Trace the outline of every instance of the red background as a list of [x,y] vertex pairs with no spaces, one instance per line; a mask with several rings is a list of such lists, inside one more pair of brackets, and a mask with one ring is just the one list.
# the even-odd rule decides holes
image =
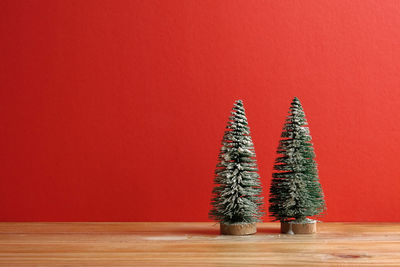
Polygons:
[[207,221],[214,169],[224,128],[234,100],[243,99],[252,131],[266,199],[277,145],[292,96],[300,97],[309,121],[328,209],[323,221],[400,221],[399,107],[400,95],[400,6],[398,1],[300,1],[88,1],[10,1],[0,1],[0,172],[0,221]]

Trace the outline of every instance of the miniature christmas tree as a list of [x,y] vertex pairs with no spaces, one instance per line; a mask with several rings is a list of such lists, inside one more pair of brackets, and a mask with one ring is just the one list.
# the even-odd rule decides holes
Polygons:
[[[299,99],[295,97],[292,102],[289,113],[281,135],[282,139],[279,144],[277,152],[280,156],[275,161],[273,177],[270,189],[270,204],[269,211],[272,216],[286,225],[282,224],[282,228],[286,227],[288,222],[299,224],[316,223],[307,217],[318,215],[325,209],[325,204],[323,192],[319,182],[318,173],[313,146],[307,125],[305,114]],[[287,230],[282,229],[283,232],[292,231],[292,223]]]
[[256,156],[243,104],[241,100],[237,100],[234,105],[222,142],[222,147],[218,158],[219,162],[215,171],[215,177],[214,182],[216,185],[213,190],[212,207],[209,214],[210,218],[220,222],[221,233],[239,235],[256,233],[255,222],[259,222],[262,215],[261,207],[263,202],[261,195],[262,190],[258,173],[258,169],[255,157]]

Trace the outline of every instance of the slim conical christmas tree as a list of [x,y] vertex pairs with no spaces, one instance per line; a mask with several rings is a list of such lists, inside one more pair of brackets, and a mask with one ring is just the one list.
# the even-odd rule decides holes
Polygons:
[[[210,218],[220,222],[221,224],[221,233],[226,234],[250,234],[255,232],[255,222],[259,222],[262,215],[261,207],[263,202],[261,195],[262,190],[260,182],[256,160],[256,156],[243,104],[241,100],[237,100],[234,105],[226,130],[223,137],[221,150],[218,158],[219,162],[215,171],[215,177],[214,182],[216,185],[213,190],[212,207],[209,214]],[[232,230],[225,228],[236,224],[236,228]]]
[[323,192],[319,182],[318,173],[313,146],[307,125],[305,114],[299,99],[295,97],[292,101],[288,117],[284,126],[277,152],[280,156],[275,161],[272,183],[270,189],[270,203],[269,212],[277,220],[284,222],[306,223],[311,221],[307,217],[315,216],[322,212],[325,208],[325,204]]

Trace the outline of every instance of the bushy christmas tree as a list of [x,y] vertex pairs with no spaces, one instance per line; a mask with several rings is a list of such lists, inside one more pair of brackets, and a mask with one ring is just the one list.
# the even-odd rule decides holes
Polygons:
[[291,104],[289,114],[284,125],[283,130],[277,152],[280,156],[275,161],[273,177],[270,189],[270,203],[269,212],[277,220],[283,222],[293,220],[297,222],[307,222],[309,217],[317,215],[325,209],[325,204],[323,192],[319,182],[317,165],[314,159],[315,155],[305,116],[302,106],[298,98],[295,97]]
[[262,191],[258,171],[254,146],[250,134],[248,123],[242,101],[238,99],[234,105],[226,130],[223,137],[221,150],[218,158],[219,162],[215,171],[215,177],[214,182],[216,185],[213,190],[212,207],[209,214],[210,218],[225,224],[250,223],[258,222],[263,213],[261,210],[263,199],[260,195]]

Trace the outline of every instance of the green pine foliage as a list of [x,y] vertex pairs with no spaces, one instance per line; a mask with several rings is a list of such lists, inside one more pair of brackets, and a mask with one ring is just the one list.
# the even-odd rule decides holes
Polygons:
[[250,131],[243,104],[241,100],[236,100],[223,137],[221,150],[218,158],[219,162],[216,168],[214,181],[215,185],[211,202],[212,207],[209,214],[210,218],[225,224],[248,223],[259,222],[262,215],[261,207],[263,203],[263,199],[261,196],[262,189],[259,177],[254,146],[250,135]]
[[324,195],[319,181],[318,174],[317,165],[314,159],[315,155],[305,116],[302,106],[298,98],[295,97],[292,102],[288,116],[284,125],[283,130],[277,152],[280,156],[275,161],[273,177],[270,189],[270,203],[269,212],[276,220],[283,221],[288,221],[295,220],[301,222],[306,220],[306,218],[320,214],[325,208]]

